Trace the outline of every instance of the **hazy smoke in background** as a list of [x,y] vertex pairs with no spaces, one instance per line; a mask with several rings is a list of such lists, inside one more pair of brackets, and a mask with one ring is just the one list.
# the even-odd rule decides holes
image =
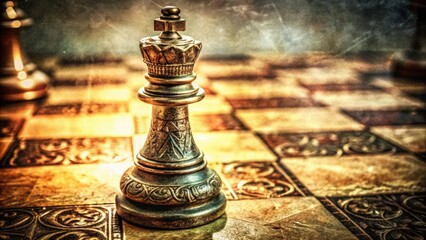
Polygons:
[[[175,1],[151,0],[162,6],[173,4],[182,10],[181,16],[187,20],[187,31],[183,33],[202,41],[204,45],[203,54],[226,54],[259,51],[297,52],[314,51],[330,51],[336,53],[341,53],[371,50],[389,50],[408,47],[414,31],[414,18],[411,14],[408,1],[398,0],[271,0],[221,0],[199,1],[181,0]],[[108,0],[97,1],[89,0],[21,0],[21,6],[35,21],[35,25],[25,31],[23,38],[28,52],[39,55],[44,54],[71,55],[109,53],[114,54],[139,54],[138,43],[140,38],[159,34],[153,31],[153,19],[160,16],[160,8],[148,0],[128,0],[124,1]]]

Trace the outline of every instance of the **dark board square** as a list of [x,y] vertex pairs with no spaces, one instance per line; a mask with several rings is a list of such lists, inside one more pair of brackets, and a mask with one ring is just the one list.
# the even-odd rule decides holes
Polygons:
[[330,212],[334,215],[350,230],[361,239],[422,239],[426,234],[425,216],[426,212],[426,195],[423,193],[404,193],[402,194],[392,194],[350,197],[325,197],[319,199]]
[[224,181],[226,181],[232,189],[233,193],[237,199],[248,199],[273,198],[291,196],[304,196],[305,194],[284,172],[276,163],[266,162],[235,162],[233,163],[221,164],[215,168],[221,172],[224,177]]
[[310,84],[308,85],[306,84],[303,86],[313,92],[320,91],[344,91],[363,90],[378,90],[380,89],[375,86],[366,84],[343,84],[331,83],[327,84]]
[[245,54],[231,54],[229,55],[209,55],[200,57],[200,61],[203,62],[215,62],[213,63],[222,62],[241,63],[246,62],[252,59],[253,59],[253,57],[249,55]]
[[91,86],[112,85],[122,85],[126,84],[127,79],[123,78],[109,78],[107,79],[99,77],[94,77],[90,79],[74,78],[62,78],[61,80],[57,80],[53,79],[51,84],[56,87],[72,87]]
[[249,99],[227,99],[233,108],[238,109],[245,109],[268,108],[278,108],[299,107],[308,107],[321,106],[316,103],[310,98],[293,98],[285,97],[281,98],[276,96],[275,98],[271,98]]
[[[193,120],[197,122],[192,125],[200,125],[200,131],[202,127],[203,129],[209,131],[215,131],[236,130],[246,130],[246,128],[237,118],[230,114],[210,114],[208,115],[198,115],[196,118],[195,116]],[[197,130],[196,128],[193,130]]]
[[419,156],[422,160],[426,162],[426,152],[421,152],[423,153],[418,153]]
[[85,205],[63,206],[36,207],[30,208],[22,208],[0,209],[0,237],[3,239],[106,239],[122,239],[123,235],[119,220],[115,212],[114,205]]
[[416,98],[422,100],[420,101],[426,102],[426,94],[424,93],[409,93],[409,95]]
[[77,104],[64,104],[48,105],[42,106],[34,112],[34,115],[63,115],[68,116],[75,115],[79,114],[81,105],[80,103],[75,103]]
[[131,159],[132,151],[130,138],[120,137],[108,137],[106,138],[81,138],[59,139],[30,139],[18,140],[13,149],[8,159],[1,164],[4,166],[29,166],[52,165],[82,164],[93,163],[112,163],[125,161]]
[[35,113],[35,115],[63,115],[70,116],[82,114],[83,115],[87,114],[104,113],[121,113],[128,112],[128,107],[127,103],[91,103],[87,104],[83,103],[76,103],[74,104],[67,104],[47,105],[40,107]]
[[426,124],[426,110],[381,110],[379,111],[345,111],[345,113],[352,117],[356,120],[367,126],[374,126],[397,125]]
[[315,133],[297,133],[291,134],[277,133],[265,134],[261,135],[262,139],[281,157],[302,157],[325,156],[336,156],[360,154],[392,154],[403,151],[403,150],[377,136],[365,131],[355,132],[337,132]]

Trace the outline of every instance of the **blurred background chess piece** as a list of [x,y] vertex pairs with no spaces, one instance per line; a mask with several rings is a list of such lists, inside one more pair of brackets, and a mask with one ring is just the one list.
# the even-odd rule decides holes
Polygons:
[[416,31],[414,37],[412,41],[411,48],[402,52],[395,54],[392,59],[392,67],[393,73],[397,76],[413,78],[421,78],[426,77],[426,3],[422,0],[412,0],[411,5],[412,11],[416,18]]
[[9,1],[1,0],[0,39],[0,97],[0,101],[12,101],[31,100],[41,98],[47,95],[49,79],[47,75],[37,69],[36,65],[29,60],[22,48],[20,41],[20,34],[21,28],[31,26],[33,23],[32,19],[28,18],[22,9],[18,8],[16,1]]

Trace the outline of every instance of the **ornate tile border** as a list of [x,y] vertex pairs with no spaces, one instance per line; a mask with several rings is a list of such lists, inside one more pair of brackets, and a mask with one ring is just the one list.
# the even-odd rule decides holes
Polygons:
[[88,163],[111,163],[120,162],[131,159],[132,145],[131,138],[123,137],[108,137],[104,138],[80,138],[58,139],[28,139],[16,140],[6,157],[0,165],[9,167],[24,166],[53,165],[81,164]]
[[289,133],[282,133],[260,134],[261,137],[279,157],[303,157],[326,156],[336,156],[366,154],[391,154],[404,152],[402,149],[369,132],[363,131],[349,131],[345,132],[335,132],[301,133],[287,134]]
[[286,172],[282,170],[278,164],[274,162],[232,162],[234,163],[218,164],[211,164],[222,176],[224,183],[224,188],[231,192],[227,194],[237,199],[255,199],[276,198],[290,196],[306,196],[307,194],[304,190],[304,188],[300,188],[287,174]]
[[421,194],[406,193],[404,194],[396,194],[376,195],[352,197],[323,197],[319,199],[327,209],[360,239],[423,239],[426,234],[426,206],[425,201],[426,197],[425,193]]
[[9,239],[100,239],[121,240],[123,237],[120,221],[115,213],[114,205],[109,204],[107,205],[88,205],[66,206],[35,207],[33,208],[22,208],[0,209],[0,238]]

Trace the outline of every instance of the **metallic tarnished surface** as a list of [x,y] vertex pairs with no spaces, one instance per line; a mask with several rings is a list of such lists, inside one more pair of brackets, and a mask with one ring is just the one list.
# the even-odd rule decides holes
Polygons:
[[203,153],[195,143],[189,121],[188,104],[198,102],[204,98],[205,94],[204,90],[193,83],[196,77],[193,68],[201,50],[201,42],[186,36],[181,36],[177,31],[185,31],[185,20],[179,16],[180,10],[172,6],[162,8],[162,16],[154,20],[154,30],[163,32],[157,37],[147,37],[140,40],[140,48],[144,62],[147,64],[148,74],[144,76],[148,83],[137,92],[140,100],[153,105],[152,110],[151,124],[144,144],[136,156],[135,166],[128,169],[120,179],[120,192],[116,198],[117,213],[125,220],[137,225],[165,229],[180,229],[198,226],[211,222],[224,214],[226,203],[225,195],[221,191],[222,180],[216,172],[208,167]]
[[[424,84],[388,75],[387,55],[376,57],[378,61],[367,61],[360,57],[333,59],[326,54],[313,53],[302,56],[257,55],[223,60],[219,58],[203,60],[196,67],[197,81],[206,91],[206,99],[189,106],[190,126],[198,148],[204,152],[204,157],[223,180],[222,191],[228,200],[226,215],[206,225],[184,230],[157,230],[131,225],[116,215],[114,202],[122,174],[133,164],[150,131],[152,108],[138,100],[134,93],[143,83],[146,70],[139,56],[139,65],[135,63],[135,56],[113,59],[102,56],[78,59],[45,58],[37,64],[43,70],[48,69],[56,78],[48,98],[43,101],[0,105],[0,158],[0,237],[8,236],[13,239],[43,237],[57,238],[61,236],[78,239],[93,237],[100,239],[299,239],[391,239],[395,237],[414,239],[424,236],[425,149],[424,140],[426,129]],[[340,101],[340,97],[360,103]],[[362,93],[371,101],[363,100]]]

